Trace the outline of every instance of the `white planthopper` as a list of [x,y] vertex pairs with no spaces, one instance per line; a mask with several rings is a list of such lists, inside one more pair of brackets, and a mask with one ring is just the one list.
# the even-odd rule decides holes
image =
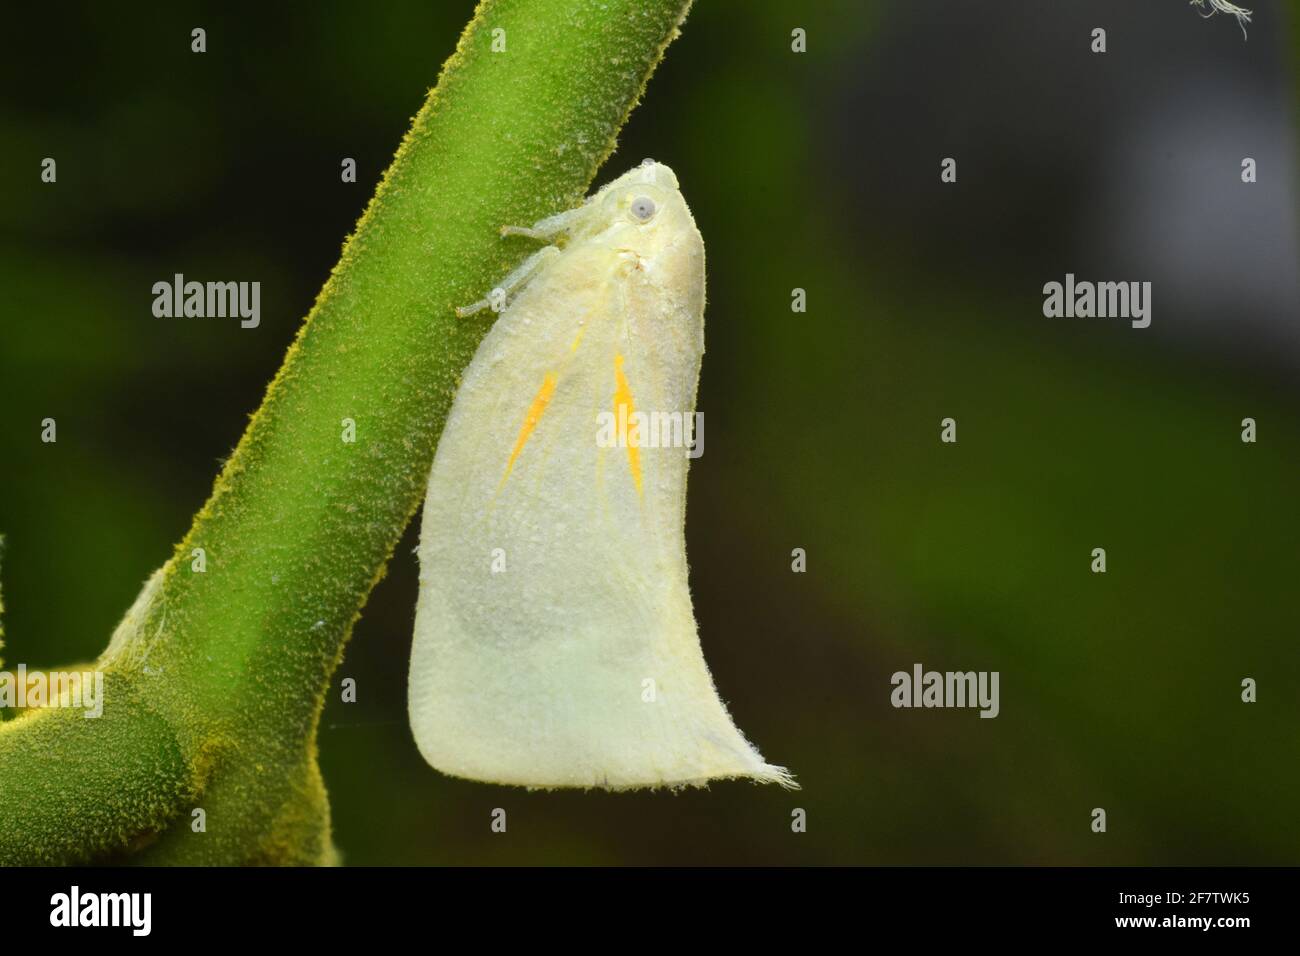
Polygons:
[[[647,442],[635,433],[638,410],[693,415],[703,348],[704,244],[671,169],[649,159],[573,209],[526,228],[506,227],[501,231],[554,242],[523,263],[489,298],[457,312],[467,316],[489,306],[502,312],[466,371],[436,453],[423,513],[419,550],[420,584],[409,684],[409,715],[416,743],[430,765],[452,776],[531,787],[627,788],[696,785],[724,777],[794,785],[786,769],[768,764],[735,726],[712,681],[700,647],[688,586],[684,528],[688,456],[685,448]],[[613,420],[621,431],[616,442],[600,441],[601,423]]]

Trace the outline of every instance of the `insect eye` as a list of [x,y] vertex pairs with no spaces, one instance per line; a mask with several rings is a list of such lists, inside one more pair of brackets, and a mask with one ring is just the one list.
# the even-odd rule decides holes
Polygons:
[[639,196],[632,201],[629,208],[633,217],[642,222],[647,222],[655,215],[656,209],[656,205],[652,199],[646,196]]

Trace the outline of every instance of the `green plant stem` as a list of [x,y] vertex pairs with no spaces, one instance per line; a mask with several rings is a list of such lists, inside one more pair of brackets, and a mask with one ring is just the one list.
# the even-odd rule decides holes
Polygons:
[[[479,299],[530,247],[524,240],[498,238],[502,223],[529,223],[573,204],[583,195],[689,6],[689,0],[490,0],[481,5],[410,130],[258,410],[188,534],[123,623],[101,663],[107,675],[105,716],[93,721],[70,709],[41,710],[0,726],[0,863],[52,863],[110,855],[153,863],[313,863],[333,860],[327,803],[314,756],[320,710],[350,630],[423,493],[431,461],[459,376],[490,322],[455,319],[453,307]],[[205,551],[206,571],[192,571],[193,551]],[[343,442],[344,419],[355,421],[355,443]],[[204,810],[204,829],[196,830],[194,809]]]

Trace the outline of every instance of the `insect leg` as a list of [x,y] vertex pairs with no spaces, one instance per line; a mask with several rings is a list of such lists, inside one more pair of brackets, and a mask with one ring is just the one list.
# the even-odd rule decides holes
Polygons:
[[484,298],[464,307],[457,307],[455,311],[458,317],[467,317],[487,308],[499,313],[505,306],[507,298],[521,287],[547,262],[559,254],[560,250],[555,246],[547,246],[527,258]]
[[501,237],[516,235],[539,240],[549,240],[568,230],[572,224],[589,211],[585,204],[545,218],[530,227],[503,225],[500,230]]

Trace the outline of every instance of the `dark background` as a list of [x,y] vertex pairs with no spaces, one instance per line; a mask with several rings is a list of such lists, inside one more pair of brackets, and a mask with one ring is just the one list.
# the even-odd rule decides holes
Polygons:
[[[797,794],[735,782],[677,794],[534,793],[449,779],[423,765],[405,723],[405,686],[417,581],[410,530],[357,627],[338,675],[358,680],[359,702],[326,706],[319,742],[340,848],[349,863],[1296,863],[1300,858],[1300,666],[1297,598],[1300,312],[1297,270],[1295,11],[1261,0],[1247,40],[1229,17],[1201,20],[1185,1],[792,3],[699,3],[597,182],[652,156],[673,166],[705,238],[709,268],[708,346],[699,399],[707,420],[705,456],[692,466],[688,521],[692,584],[706,657],[740,728],[804,785]],[[329,3],[279,10],[241,4],[71,5],[10,19],[0,59],[0,498],[7,665],[51,666],[94,658],[143,581],[188,528],[473,6],[469,3]],[[150,287],[175,273],[260,279],[263,323],[153,318]],[[1002,714],[890,708],[890,675],[917,662],[938,670],[999,670]],[[1042,285],[1069,272],[1083,279],[1152,281],[1153,323],[1042,317]],[[357,158],[359,183],[339,183],[341,157]],[[38,181],[43,156],[58,159],[57,186]],[[191,27],[208,29],[208,53],[189,53]],[[958,444],[939,443],[939,420],[958,420]],[[38,441],[43,417],[58,419],[58,445]],[[492,808],[508,809],[509,833],[489,833]],[[1259,703],[1240,703],[1241,678],[1259,681]],[[1089,573],[1092,548],[1107,548],[1108,574]],[[944,156],[958,158],[958,183],[939,183]],[[1258,444],[1238,440],[1243,417],[1259,421]],[[791,548],[807,548],[808,573],[790,573]],[[793,26],[808,30],[808,53],[789,52]],[[1108,833],[1089,831],[1091,808],[1107,808]],[[1258,160],[1259,182],[1239,181],[1243,156]],[[792,808],[808,810],[808,833],[790,833]],[[1089,52],[1095,26],[1108,29],[1108,53]],[[808,290],[808,313],[789,311],[794,286]]]

